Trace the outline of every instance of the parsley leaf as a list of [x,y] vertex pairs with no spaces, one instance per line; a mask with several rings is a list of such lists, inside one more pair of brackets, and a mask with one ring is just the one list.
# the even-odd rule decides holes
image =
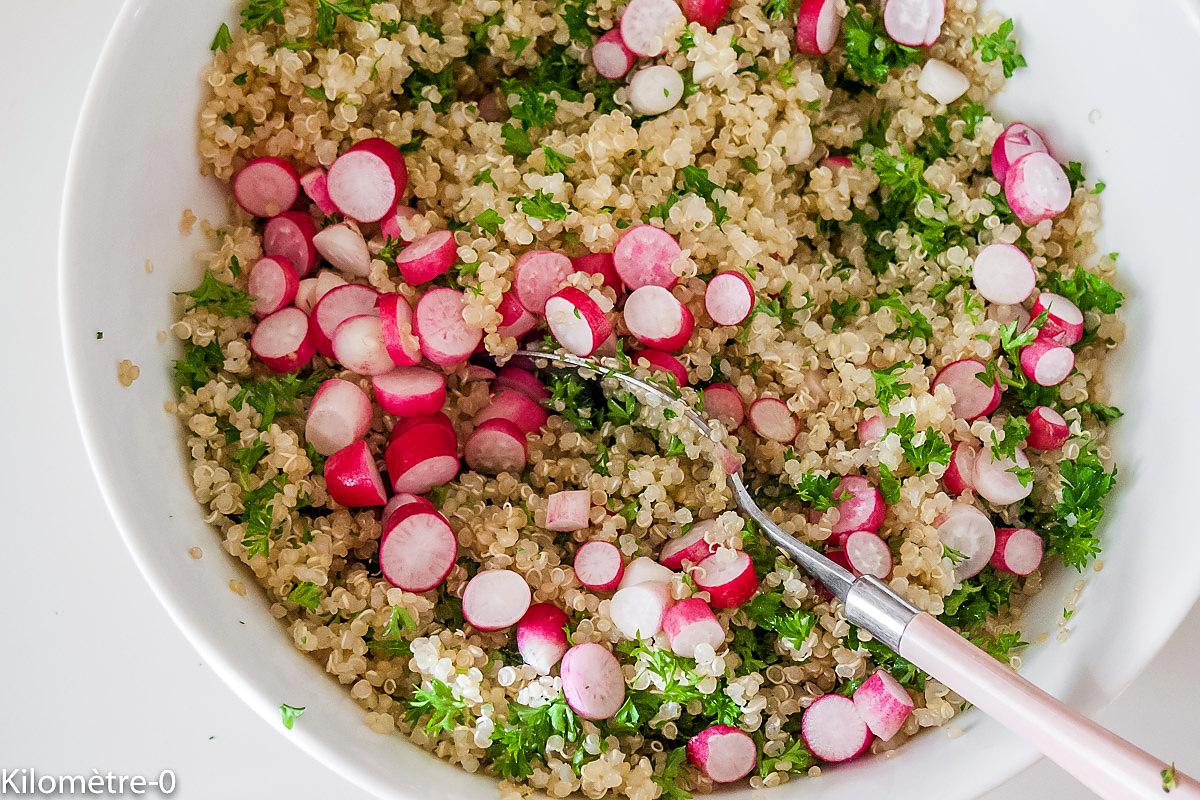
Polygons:
[[322,593],[321,588],[310,582],[306,581],[302,581],[295,586],[288,596],[288,600],[297,604],[305,608],[311,612],[316,612],[322,598]]
[[805,772],[814,764],[813,757],[801,739],[793,739],[778,756],[768,756],[764,753],[760,753],[758,768],[759,775],[764,778],[774,772],[800,773]]
[[858,81],[867,85],[876,85],[886,82],[892,69],[919,63],[921,59],[921,49],[898,44],[888,36],[879,20],[863,14],[858,7],[852,5],[843,21],[842,29],[847,67],[851,75]]
[[1020,632],[1002,632],[994,636],[982,633],[973,633],[967,637],[971,642],[999,661],[1007,664],[1011,658],[1011,651],[1025,647],[1028,643],[1021,640]]
[[478,171],[474,177],[472,183],[477,186],[486,183],[491,184],[494,188],[498,188],[496,183],[491,174],[491,166]]
[[901,484],[899,480],[891,469],[885,463],[880,463],[879,467],[880,475],[880,490],[887,504],[892,505],[899,503],[900,499]]
[[241,543],[247,550],[247,557],[252,558],[257,555],[266,555],[269,551],[271,534],[274,528],[273,513],[271,502],[283,489],[286,478],[282,473],[260,484],[256,489],[243,492],[242,502],[244,511],[239,515],[239,522],[246,526]]
[[1168,767],[1162,770],[1160,774],[1162,782],[1162,789],[1164,793],[1169,793],[1178,788],[1177,772],[1175,764],[1172,762]]
[[1115,486],[1117,470],[1107,471],[1092,447],[1082,449],[1076,459],[1059,462],[1061,477],[1061,498],[1053,507],[1053,517],[1041,526],[1049,542],[1050,550],[1060,555],[1067,564],[1081,571],[1086,564],[1100,552],[1101,546],[1095,532],[1104,516],[1103,501]]
[[[652,776],[652,780],[660,786],[659,800],[691,800],[692,794],[681,784],[681,774],[684,770],[684,765],[686,758],[686,747],[679,747],[671,750],[668,754],[661,772]],[[1164,786],[1166,785],[1164,776]]]
[[1100,276],[1088,271],[1082,267],[1076,267],[1074,274],[1068,277],[1058,274],[1048,275],[1046,290],[1063,296],[1075,303],[1082,311],[1095,310],[1105,314],[1115,313],[1121,306],[1124,300],[1124,294],[1113,287],[1110,283]]
[[343,16],[353,21],[362,22],[370,20],[370,11],[372,0],[316,0],[316,40],[323,44],[329,44],[332,40],[338,17]]
[[728,218],[728,211],[713,198],[713,192],[718,189],[726,189],[709,178],[707,169],[692,165],[687,165],[682,168],[682,187],[685,192],[693,193],[705,200],[713,212],[715,225],[719,226]]
[[875,639],[867,640],[860,639],[858,629],[852,625],[846,639],[848,649],[866,651],[876,666],[888,672],[902,685],[918,691],[924,691],[927,675],[914,665],[893,652],[887,646]]
[[475,216],[474,221],[481,229],[490,234],[496,234],[500,226],[504,221],[503,217],[493,209],[488,209]]
[[409,708],[406,714],[407,719],[414,724],[427,717],[424,727],[426,732],[431,735],[449,732],[461,724],[465,716],[466,702],[454,694],[450,686],[437,679],[431,679],[429,689],[421,688],[417,689],[408,703]]
[[223,22],[218,29],[210,45],[210,50],[214,52],[218,51],[227,52],[228,48],[233,42],[230,30],[227,24]]
[[299,414],[298,404],[301,400],[309,398],[314,394],[325,376],[315,371],[306,371],[257,379],[241,387],[238,393],[228,402],[239,411],[247,402],[262,415],[260,429],[264,430],[268,429],[277,416]]
[[223,366],[224,358],[219,344],[215,339],[205,346],[199,346],[188,342],[184,342],[184,356],[174,362],[174,375],[177,388],[195,391],[213,379]]
[[789,16],[791,12],[791,0],[764,0],[762,7],[764,13],[769,19],[776,20],[781,20]]
[[538,189],[533,196],[521,198],[518,205],[521,211],[529,217],[545,220],[564,220],[567,216],[566,206],[554,200],[553,196],[545,193],[542,189]]
[[545,174],[551,174],[565,171],[566,165],[575,163],[575,159],[558,152],[549,146],[543,145],[541,149],[544,155],[545,161]]
[[1017,42],[1012,37],[1014,30],[1014,23],[1011,18],[1003,22],[995,32],[986,35],[973,37],[973,47],[975,52],[979,53],[981,60],[986,63],[1000,60],[1004,76],[1008,78],[1012,77],[1016,69],[1027,66],[1026,59],[1019,51]]
[[890,415],[890,403],[906,395],[912,388],[911,384],[901,382],[901,373],[913,367],[913,362],[905,360],[892,365],[882,370],[872,370],[875,384],[875,394],[879,406],[885,415]]
[[287,730],[292,730],[296,719],[303,715],[306,707],[297,707],[286,704],[281,704],[280,708],[282,723]]
[[993,456],[997,460],[1014,456],[1017,449],[1023,445],[1030,432],[1030,426],[1025,417],[1015,415],[1006,419],[1002,430],[1003,434],[1003,440],[997,439],[994,431],[991,436],[991,448]]
[[501,128],[501,134],[504,140],[504,147],[506,151],[515,156],[526,157],[532,153],[533,147],[528,132],[522,128],[505,121]]
[[962,582],[944,601],[944,612],[938,617],[942,622],[957,628],[965,630],[976,628],[1001,609],[1009,605],[1015,584],[1013,578],[1002,576],[992,568],[987,568],[976,576]]
[[841,481],[841,477],[837,475],[823,475],[811,470],[801,475],[799,480],[793,488],[794,496],[802,502],[810,505],[814,510],[822,512],[828,510],[850,496],[847,492],[835,497],[835,493],[838,485]]
[[248,32],[260,32],[269,24],[283,25],[285,21],[283,14],[286,4],[286,0],[249,0],[240,12],[241,20],[241,27]]
[[779,592],[760,592],[740,608],[746,616],[758,626],[766,631],[774,633],[777,637],[786,641],[793,647],[798,649],[816,626],[816,617],[814,613],[797,608],[790,608],[785,605],[783,595]]
[[253,298],[249,294],[233,286],[220,281],[211,271],[206,269],[200,284],[191,291],[174,293],[192,298],[194,308],[208,308],[222,316],[233,317],[243,317],[251,314]]
[[[918,475],[926,474],[931,463],[948,464],[952,453],[952,448],[941,432],[933,428],[929,428],[919,434],[915,430],[915,418],[911,415],[901,415],[898,420],[896,426],[891,429],[899,438],[906,461]],[[918,445],[917,439],[921,440]]]
[[898,324],[897,330],[887,336],[889,338],[904,338],[910,341],[917,339],[922,339],[928,342],[932,339],[933,333],[932,325],[928,319],[921,311],[906,307],[898,292],[890,295],[871,299],[869,305],[871,313],[886,307],[892,310]]
[[[560,695],[546,704],[538,706],[527,706],[517,702],[509,702],[509,718],[494,734],[490,752],[497,772],[501,778],[512,780],[528,778],[532,770],[532,762],[538,760],[545,761],[547,740],[556,733],[567,743],[578,743],[582,736],[582,723]],[[584,748],[579,747],[577,752],[582,753]]]

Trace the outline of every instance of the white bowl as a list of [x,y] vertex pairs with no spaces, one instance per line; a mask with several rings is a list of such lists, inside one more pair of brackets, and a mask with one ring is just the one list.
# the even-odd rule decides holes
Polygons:
[[[288,737],[342,774],[380,796],[416,798],[435,786],[446,799],[494,797],[494,786],[395,738],[369,733],[357,704],[316,663],[293,648],[246,570],[224,554],[191,495],[178,423],[161,407],[172,395],[169,366],[177,351],[154,337],[173,322],[170,291],[193,287],[199,272],[191,257],[202,241],[179,235],[181,209],[219,220],[224,208],[217,183],[197,176],[195,118],[209,43],[220,20],[232,20],[231,0],[129,0],[114,29],[89,93],[70,162],[61,246],[61,298],[66,352],[78,414],[100,484],[132,554],[173,618],[230,686],[264,717],[277,722],[282,700],[309,709]],[[1027,650],[1024,674],[1077,707],[1092,712],[1111,699],[1147,664],[1200,594],[1200,540],[1194,527],[1200,428],[1192,418],[1197,410],[1196,303],[1200,293],[1196,255],[1198,164],[1194,150],[1200,117],[1193,80],[1200,72],[1200,28],[1196,6],[1181,0],[1132,5],[1118,0],[1006,0],[1001,7],[1017,19],[1029,62],[999,103],[1006,117],[1026,120],[1046,132],[1059,158],[1079,160],[1106,182],[1104,242],[1122,254],[1130,340],[1113,364],[1117,403],[1127,411],[1116,441],[1122,486],[1104,530],[1106,569],[1084,575],[1089,584],[1065,645],[1053,641],[1064,597],[1080,576],[1058,569],[1030,611],[1026,639],[1049,631],[1051,642]],[[1031,764],[1035,752],[975,711],[957,721],[965,734],[952,740],[939,730],[918,738],[892,759],[868,759],[778,791],[813,798],[969,798]],[[116,381],[115,362],[123,357],[141,365],[141,377],[127,390]],[[235,576],[251,589],[241,598],[227,587]],[[194,562],[185,551],[197,544],[206,557]],[[748,800],[752,793],[743,787],[727,794]]]

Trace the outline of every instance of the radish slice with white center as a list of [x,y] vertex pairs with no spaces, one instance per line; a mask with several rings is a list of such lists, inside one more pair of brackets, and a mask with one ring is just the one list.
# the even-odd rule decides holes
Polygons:
[[1052,451],[1060,449],[1070,437],[1069,425],[1059,412],[1046,406],[1038,406],[1027,415],[1026,420],[1030,428],[1030,432],[1026,440],[1026,444],[1033,449],[1043,451]]
[[945,19],[946,0],[931,0],[932,13],[929,18],[929,24],[923,44],[928,47],[933,45],[940,37]]
[[296,295],[294,299],[294,305],[307,314],[311,312],[312,308],[316,301],[315,294],[317,283],[317,278],[306,278],[298,281]]
[[639,556],[631,561],[625,569],[618,588],[624,588],[650,582],[672,583],[676,576],[674,572],[658,562],[646,556]]
[[316,350],[310,330],[309,318],[303,311],[289,306],[261,320],[255,329],[250,341],[251,351],[273,372],[286,373],[298,370],[307,364]]
[[501,315],[501,323],[497,328],[497,333],[502,336],[513,337],[519,339],[537,327],[538,318],[523,307],[514,289],[503,294],[497,310]]
[[430,281],[448,272],[455,262],[457,255],[457,247],[452,231],[436,231],[420,238],[400,251],[396,256],[395,263],[405,282],[414,286]]
[[571,260],[563,254],[545,250],[533,250],[522,255],[517,261],[515,267],[514,289],[522,306],[532,314],[544,315],[548,299],[562,288],[567,278],[574,270]]
[[563,657],[560,668],[564,699],[573,711],[584,719],[593,720],[607,719],[615,716],[625,702],[626,693],[624,677],[620,663],[614,655],[602,645],[590,642],[574,645]]
[[618,79],[623,77],[633,65],[636,57],[625,44],[618,29],[613,29],[601,36],[593,46],[591,53],[593,66],[602,77],[610,79]]
[[878,669],[855,690],[852,698],[855,708],[873,734],[882,740],[886,741],[894,737],[902,728],[904,723],[911,714],[915,705],[906,690],[893,676],[883,669]]
[[365,442],[359,440],[330,455],[324,464],[324,477],[330,498],[339,504],[348,507],[384,506],[387,498],[385,487],[378,468]]
[[421,351],[426,358],[439,366],[455,366],[466,361],[482,341],[483,331],[479,325],[467,323],[464,318],[465,303],[462,292],[448,288],[432,288],[418,302],[414,317],[414,330],[420,342]]
[[416,426],[393,438],[385,450],[385,461],[389,477],[392,481],[393,491],[417,494],[424,494],[434,487],[450,482],[458,473],[457,437],[452,429],[436,423],[425,423]]
[[603,280],[603,285],[612,289],[619,295],[624,291],[624,286],[615,268],[612,253],[602,252],[598,253],[591,253],[571,258],[572,264],[576,272],[582,272],[592,275],[600,275]]
[[666,542],[661,549],[659,556],[659,563],[671,570],[681,570],[686,563],[698,564],[710,556],[716,546],[706,541],[705,537],[716,525],[716,520],[705,520],[695,524],[688,532]]
[[740,780],[753,770],[757,762],[757,748],[752,738],[744,732],[728,725],[718,724],[709,727],[689,739],[686,748],[688,760],[715,783],[730,783]]
[[698,23],[711,33],[715,30],[727,13],[730,5],[730,0],[682,0],[682,10],[687,21]]
[[380,221],[394,209],[407,184],[407,173],[403,156],[395,146],[383,139],[373,138],[357,143],[336,159],[329,169],[326,184],[330,199],[342,214],[357,221],[367,223]]
[[[389,433],[388,440],[389,445],[402,436],[418,428],[430,425],[444,430],[456,438],[455,428],[444,412],[439,411],[432,414],[408,417],[397,419]],[[456,443],[454,449],[458,448]]]
[[273,313],[291,304],[297,293],[299,282],[295,268],[285,258],[268,256],[258,260],[251,268],[248,277],[247,291],[253,298],[252,309],[255,315],[262,317]]
[[1010,166],[1025,155],[1036,152],[1047,153],[1048,149],[1041,135],[1034,129],[1022,122],[1017,122],[1009,125],[995,143],[993,147],[991,161],[993,174],[997,181],[1004,184]]
[[967,443],[958,442],[953,445],[951,457],[946,470],[943,475],[943,481],[946,488],[949,493],[956,496],[968,491],[974,491],[975,465],[979,449]]
[[566,349],[576,355],[583,357],[589,356],[612,334],[612,325],[603,308],[588,294],[573,286],[566,286],[549,298],[545,305],[546,321],[556,340]]
[[305,194],[318,208],[326,217],[338,213],[338,209],[328,194],[327,174],[324,169],[318,167],[307,172],[299,178],[301,186]]
[[797,25],[795,39],[797,49],[801,52],[812,55],[824,55],[829,53],[836,44],[842,25],[842,17],[838,12],[836,0],[802,0],[797,15]]
[[522,393],[535,402],[539,403],[550,399],[552,393],[536,375],[528,370],[510,364],[501,368],[495,378],[496,387],[510,389]]
[[875,533],[864,531],[855,531],[845,537],[843,546],[848,560],[854,572],[860,575],[871,575],[882,580],[890,576],[892,569],[892,554],[886,542]]
[[895,416],[885,416],[881,412],[864,418],[856,427],[860,445],[870,445],[879,441],[887,434],[889,430],[897,424],[898,420]]
[[996,533],[996,546],[990,562],[995,569],[1019,576],[1027,576],[1037,569],[1043,560],[1044,550],[1044,543],[1041,537],[1032,530],[1024,528],[997,528]]
[[312,300],[314,307],[327,293],[333,289],[347,284],[347,282],[340,274],[333,270],[323,269],[316,274]]
[[722,271],[712,278],[707,285],[704,297],[705,308],[709,315],[718,325],[729,326],[738,325],[749,316],[755,301],[755,291],[748,278],[738,271]]
[[446,399],[446,383],[444,374],[416,365],[393,368],[372,378],[373,391],[376,401],[384,412],[397,416],[409,416],[431,414],[441,409]]
[[534,433],[544,427],[549,417],[548,412],[526,395],[515,390],[501,389],[474,418],[477,425],[491,419],[500,418],[511,421],[524,433]]
[[401,493],[392,496],[384,507],[382,512],[381,519],[384,527],[386,528],[391,515],[398,510],[406,506],[415,504],[427,509],[436,511],[435,506],[426,498],[408,493]]
[[981,249],[975,259],[972,270],[972,280],[975,287],[986,300],[993,303],[1010,305],[1022,303],[1034,290],[1036,282],[1036,273],[1029,258],[1023,251],[1011,244],[993,243]]
[[1033,225],[1057,216],[1067,209],[1072,195],[1070,183],[1061,165],[1047,153],[1033,152],[1022,157],[1012,164],[1007,172],[1004,184],[1005,196],[1015,216],[1025,225]]
[[939,371],[932,384],[933,389],[944,384],[954,391],[953,413],[960,418],[969,421],[991,413],[999,406],[1001,392],[998,381],[994,380],[990,386],[980,380],[978,376],[986,371],[985,365],[973,359],[963,359],[947,365]]
[[410,219],[416,215],[416,210],[406,205],[398,205],[394,211],[383,219],[380,224],[380,232],[386,239],[395,240],[411,243],[414,239],[410,238],[403,233],[400,226],[400,221]]
[[739,551],[733,553],[719,552],[707,558],[698,565],[693,575],[696,586],[701,590],[709,593],[711,606],[718,609],[736,608],[751,598],[758,590],[758,580],[754,570],[753,562],[747,554]]
[[524,470],[528,462],[526,435],[517,425],[506,419],[495,418],[487,420],[476,427],[467,438],[464,444],[464,458],[469,468],[482,473],[496,475],[503,473],[518,475]]
[[637,366],[648,366],[651,372],[663,372],[669,374],[674,380],[677,386],[682,387],[688,385],[689,380],[687,369],[679,360],[669,353],[654,349],[644,349],[635,352],[630,356],[631,362]]
[[564,532],[583,530],[589,526],[589,515],[591,508],[590,492],[586,490],[566,490],[551,494],[547,499],[545,526],[547,530]]
[[374,313],[349,318],[341,323],[336,330],[332,339],[332,346],[336,360],[346,368],[361,375],[374,376],[381,375],[392,370],[395,366],[384,344],[380,317]]
[[378,295],[377,305],[380,313],[381,327],[384,345],[393,362],[400,367],[418,365],[421,359],[420,344],[413,330],[413,312],[407,300],[397,292]]
[[760,398],[751,405],[748,412],[751,427],[760,436],[778,442],[790,442],[799,434],[799,423],[795,416],[783,401],[775,398]]
[[378,559],[383,577],[392,585],[409,592],[420,593],[434,589],[442,583],[453,569],[457,557],[458,545],[454,531],[446,519],[437,511],[420,503],[410,503],[395,510],[386,521],[381,539]]
[[614,266],[623,283],[631,290],[650,285],[660,286],[669,290],[679,281],[673,263],[683,252],[675,237],[663,230],[651,225],[642,224],[630,227],[622,234],[613,251]]
[[962,581],[977,575],[988,563],[995,549],[995,529],[987,515],[977,508],[962,502],[956,502],[935,524],[938,529],[940,541],[944,546],[953,550],[963,558],[954,565],[954,573],[957,580]]
[[637,70],[629,80],[628,95],[630,105],[637,114],[650,116],[664,113],[675,107],[683,99],[685,87],[683,78],[679,71],[669,65],[658,64]]
[[725,631],[708,604],[699,598],[688,598],[677,603],[667,610],[662,621],[663,630],[667,635],[672,651],[677,655],[688,658],[695,658],[697,648],[704,643],[714,651],[720,648],[725,639]]
[[620,32],[622,39],[631,52],[641,57],[657,57],[666,51],[667,43],[675,37],[684,24],[684,15],[674,0],[631,0],[625,8],[620,20]]
[[728,383],[717,383],[706,387],[703,391],[704,407],[706,414],[722,422],[732,431],[741,425],[745,417],[745,405],[737,388]]
[[355,284],[346,284],[329,290],[317,302],[313,309],[315,342],[318,352],[329,357],[334,357],[332,339],[337,329],[343,322],[352,317],[377,313],[376,307],[379,295],[372,287]]
[[306,275],[318,264],[318,255],[314,242],[317,227],[307,214],[293,210],[272,218],[264,225],[262,243],[264,256],[280,256],[289,262],[300,278]]
[[1069,347],[1077,343],[1082,339],[1084,318],[1082,312],[1074,302],[1058,294],[1045,292],[1038,295],[1030,312],[1032,318],[1036,318],[1045,313],[1046,319],[1039,329],[1038,338],[1051,340]]
[[827,694],[815,699],[804,712],[801,721],[801,736],[810,752],[819,759],[831,763],[845,762],[861,756],[869,749],[873,736],[866,723],[859,714],[851,698],[836,694]]
[[880,491],[865,478],[860,476],[847,476],[842,478],[834,492],[833,497],[837,498],[850,495],[838,503],[839,519],[832,529],[833,534],[839,534],[860,531],[874,532],[880,527],[886,515],[887,506]]
[[921,71],[917,85],[918,89],[931,97],[939,103],[949,105],[964,95],[970,87],[970,83],[967,77],[952,65],[938,59],[932,58],[926,62]]
[[287,211],[295,204],[300,192],[299,176],[289,162],[277,157],[260,157],[249,161],[232,178],[232,190],[235,200],[243,210],[255,217],[272,217]]
[[1056,386],[1064,381],[1074,369],[1075,357],[1071,349],[1052,340],[1040,338],[1020,350],[1020,364],[1022,371],[1029,379],[1042,386]]
[[616,546],[608,542],[598,541],[590,541],[580,546],[576,552],[573,564],[574,571],[577,578],[584,587],[593,591],[608,591],[618,588],[625,570],[621,552]]
[[569,648],[565,627],[568,623],[569,617],[564,611],[549,603],[535,603],[529,607],[526,613],[517,623],[516,638],[518,651],[526,664],[532,667],[540,675],[548,675],[552,669],[562,658]]
[[978,495],[996,505],[1011,505],[1029,496],[1033,487],[1032,480],[1023,484],[1020,476],[1011,470],[1026,470],[1029,466],[1029,462],[1023,450],[1018,448],[1012,457],[995,458],[990,447],[984,447],[980,451],[975,464],[975,490]]
[[323,382],[314,395],[308,410],[305,428],[305,439],[318,454],[329,456],[365,436],[371,425],[372,409],[369,397],[358,385],[338,378],[333,378]]
[[893,41],[912,47],[918,47],[930,44],[937,38],[944,16],[944,0],[886,0],[883,10],[883,21],[886,32]]
[[651,639],[661,630],[663,617],[674,602],[670,584],[658,580],[620,587],[610,600],[609,613],[614,625],[623,636],[629,639]]
[[638,340],[651,348],[663,351],[674,351],[682,348],[687,344],[694,327],[694,318],[690,310],[671,294],[670,290],[660,286],[649,285],[636,288],[626,300],[622,313],[627,327]]
[[370,274],[372,258],[366,241],[356,226],[349,222],[344,222],[324,228],[314,236],[313,243],[318,252],[335,268],[345,273],[360,277],[365,277]]
[[525,614],[531,605],[532,595],[530,588],[524,577],[514,571],[505,569],[481,570],[468,582],[462,597],[463,614],[466,621],[481,631],[492,631],[504,629],[517,623]]

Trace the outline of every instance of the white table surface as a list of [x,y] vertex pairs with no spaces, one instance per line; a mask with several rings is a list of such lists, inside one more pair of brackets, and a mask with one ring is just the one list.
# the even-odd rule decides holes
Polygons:
[[[44,774],[101,771],[153,775],[169,767],[179,776],[176,798],[327,797],[356,800],[367,795],[302,753],[252,713],[222,684],[169,620],[128,557],[94,482],[73,417],[62,361],[57,317],[56,246],[63,177],[77,112],[104,39],[121,0],[63,0],[23,4],[2,0],[8,34],[0,56],[0,235],[5,251],[0,296],[0,358],[21,368],[0,393],[0,504],[9,514],[0,535],[0,768],[34,767]],[[1195,659],[1200,650],[1200,610],[1196,610],[1139,682],[1099,718],[1136,743],[1200,771],[1195,721],[1200,715]],[[1091,796],[1044,761],[988,795],[986,800],[1013,800],[1030,797],[1075,800]],[[93,264],[92,269],[115,269],[122,265]]]

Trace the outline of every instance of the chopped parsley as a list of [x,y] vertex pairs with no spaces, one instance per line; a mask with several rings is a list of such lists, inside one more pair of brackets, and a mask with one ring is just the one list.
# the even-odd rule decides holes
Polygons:
[[899,503],[901,486],[900,482],[892,470],[885,463],[880,463],[879,467],[880,477],[880,490],[887,504],[892,505]]
[[652,780],[660,787],[659,800],[691,800],[692,794],[682,784],[682,775],[686,758],[686,747],[678,747],[668,753],[661,772],[652,776]]
[[1104,516],[1103,502],[1115,485],[1118,470],[1107,471],[1092,447],[1085,447],[1074,460],[1059,461],[1061,476],[1060,500],[1053,506],[1053,515],[1041,522],[1041,530],[1048,541],[1050,550],[1062,557],[1064,562],[1080,571],[1100,552],[1101,546],[1095,532]]
[[669,213],[671,209],[679,200],[679,196],[676,192],[672,191],[665,200],[648,208],[643,219],[647,221],[657,218],[665,223],[669,218]]
[[681,51],[685,52],[691,49],[695,46],[694,34],[690,28],[685,28],[683,32],[678,36],[677,41]]
[[1162,770],[1160,774],[1162,783],[1162,789],[1164,793],[1169,793],[1178,787],[1176,764],[1171,763],[1168,767]]
[[291,730],[294,728],[295,720],[302,716],[306,707],[296,707],[285,703],[280,705],[280,710],[282,723],[286,729]]
[[866,652],[877,667],[885,670],[904,686],[919,691],[924,691],[927,676],[913,664],[895,653],[884,644],[875,639],[861,640],[857,627],[851,626],[846,640],[848,648]]
[[976,576],[962,582],[944,601],[944,610],[939,619],[944,623],[963,630],[970,630],[976,628],[1001,609],[1009,605],[1015,584],[1012,578],[1003,576],[991,568],[986,568]]
[[249,0],[240,12],[241,20],[241,27],[248,32],[261,32],[268,24],[283,25],[285,21],[283,13],[286,6],[286,0]]
[[892,70],[921,62],[921,49],[898,44],[887,35],[880,20],[864,14],[858,7],[851,5],[843,22],[842,30],[847,67],[851,75],[859,82],[869,86],[881,84],[887,81]]
[[[582,723],[560,695],[559,697],[545,704],[537,706],[527,706],[517,702],[509,702],[509,718],[496,731],[489,751],[498,774],[502,779],[517,780],[527,778],[532,770],[532,761],[545,760],[547,740],[554,735],[561,736],[566,743],[579,743],[582,737]],[[576,753],[582,758],[585,750],[580,745]]]
[[544,220],[564,220],[567,216],[567,210],[565,205],[554,200],[553,196],[545,193],[542,189],[538,189],[533,196],[521,198],[518,204],[520,210],[529,217]]
[[762,6],[763,12],[769,19],[776,20],[781,20],[791,15],[792,0],[764,0]]
[[823,475],[811,470],[802,475],[797,483],[793,488],[794,497],[811,506],[814,510],[823,512],[833,507],[850,496],[845,492],[835,498],[835,492],[842,478],[837,475]]
[[783,595],[779,592],[760,592],[741,607],[741,611],[760,628],[787,642],[794,648],[798,649],[816,626],[816,617],[814,613],[797,608],[790,608],[785,605]]
[[1019,51],[1017,42],[1013,36],[1015,24],[1011,18],[1003,22],[995,32],[985,35],[973,37],[973,48],[983,62],[988,63],[999,60],[1002,66],[1004,76],[1008,78],[1012,77],[1016,69],[1027,66],[1026,59]]
[[1047,290],[1061,295],[1072,301],[1083,311],[1095,310],[1105,314],[1115,313],[1121,306],[1124,300],[1124,294],[1115,288],[1104,278],[1081,267],[1076,267],[1075,271],[1069,278],[1059,274],[1050,274],[1047,279]]
[[566,25],[570,36],[572,40],[586,47],[590,47],[594,42],[595,36],[592,30],[589,10],[590,0],[579,0],[579,2],[561,4],[561,17]]
[[268,555],[270,544],[270,536],[274,529],[272,499],[282,491],[287,477],[283,473],[261,483],[255,490],[244,491],[242,499],[243,507],[239,522],[246,526],[241,543],[247,550],[247,557],[252,558],[257,555]]
[[807,771],[814,763],[813,757],[801,739],[797,738],[792,740],[778,756],[768,756],[760,751],[758,770],[760,777],[765,777],[774,772],[801,773]]
[[524,129],[506,121],[501,128],[501,134],[503,138],[505,150],[512,155],[526,157],[532,153],[533,147],[528,132]]
[[472,183],[477,186],[486,183],[491,184],[494,188],[498,188],[496,183],[491,174],[492,171],[491,166],[478,171],[474,177]]
[[202,347],[189,342],[184,343],[184,356],[174,362],[174,375],[177,388],[195,391],[213,379],[223,366],[224,358],[219,343],[215,339]]
[[991,451],[996,460],[1013,457],[1019,447],[1023,444],[1030,433],[1030,425],[1024,416],[1013,416],[1006,419],[1002,430],[1004,439],[999,440],[994,431],[991,436]]
[[316,40],[322,44],[329,44],[332,40],[338,18],[343,17],[360,23],[371,20],[370,11],[373,0],[316,0]]
[[879,407],[885,415],[890,415],[890,403],[906,395],[912,389],[911,384],[901,382],[901,373],[913,367],[913,362],[905,360],[892,365],[882,370],[872,370],[875,384],[875,394]]
[[233,42],[230,30],[227,24],[223,22],[219,27],[210,45],[210,50],[214,52],[218,51],[227,52],[228,48]]
[[978,647],[999,661],[1008,663],[1012,656],[1012,651],[1025,647],[1028,643],[1021,640],[1021,634],[1017,632],[1002,632],[993,636],[980,632],[968,634],[967,638]]
[[891,429],[899,437],[903,454],[906,461],[918,475],[924,475],[932,463],[948,464],[952,453],[951,446],[942,433],[931,427],[919,433],[915,432],[915,418],[911,415],[901,415],[898,420],[896,426]]
[[450,732],[465,719],[466,702],[455,695],[451,687],[439,680],[433,678],[428,689],[420,688],[413,692],[406,715],[407,719],[414,724],[426,717],[424,728],[429,735]]
[[302,581],[295,586],[288,596],[288,600],[306,609],[311,612],[316,612],[318,608],[323,595],[321,588],[312,583],[307,581]]
[[229,401],[231,406],[239,410],[248,402],[262,416],[260,430],[267,430],[278,416],[294,415],[300,413],[298,405],[303,399],[311,398],[326,375],[313,371],[305,371],[257,379],[241,387],[237,394]]
[[724,190],[725,188],[710,179],[707,169],[692,165],[687,165],[681,170],[682,186],[684,192],[692,193],[704,199],[714,213],[714,222],[718,227],[728,218],[728,212],[713,196],[713,192],[719,189]]
[[932,325],[928,319],[921,311],[907,307],[897,292],[890,295],[871,299],[869,306],[872,313],[883,308],[888,308],[892,310],[898,324],[897,330],[887,336],[890,338],[904,338],[910,341],[917,339],[922,339],[928,342],[932,340],[933,332]]
[[242,317],[249,316],[252,310],[253,298],[245,292],[229,284],[220,281],[210,270],[206,270],[199,285],[191,291],[174,293],[192,298],[194,308],[207,308],[222,316],[233,317]]
[[545,174],[549,174],[563,172],[567,165],[575,163],[575,159],[567,156],[544,144],[541,148],[545,159]]
[[503,223],[504,219],[500,214],[493,209],[488,209],[475,216],[474,221],[482,230],[490,234],[496,234]]

